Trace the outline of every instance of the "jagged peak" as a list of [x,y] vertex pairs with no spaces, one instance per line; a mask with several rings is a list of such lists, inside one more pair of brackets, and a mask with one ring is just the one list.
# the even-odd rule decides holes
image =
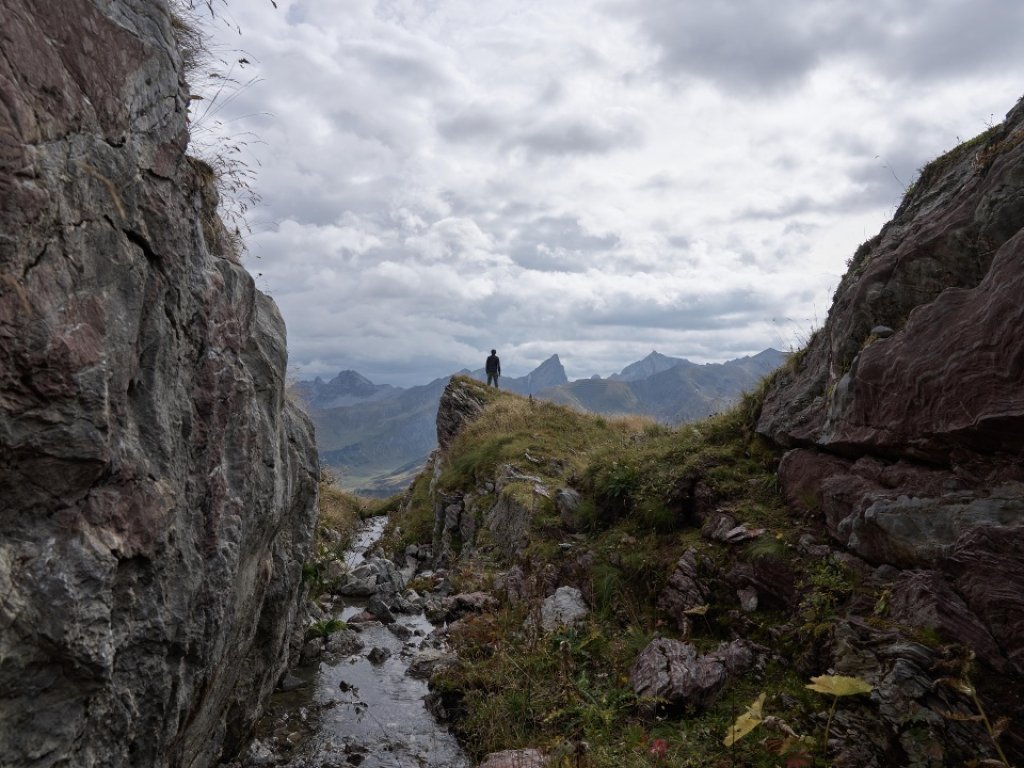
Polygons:
[[373,385],[373,382],[355,370],[347,369],[338,373],[330,382],[330,384],[350,384]]

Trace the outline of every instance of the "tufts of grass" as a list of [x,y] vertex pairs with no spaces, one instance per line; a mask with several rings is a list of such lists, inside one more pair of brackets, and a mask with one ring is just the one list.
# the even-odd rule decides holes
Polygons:
[[262,142],[254,133],[233,131],[220,114],[244,92],[259,82],[259,77],[247,77],[244,72],[251,62],[251,56],[243,51],[214,48],[207,26],[222,17],[227,8],[227,0],[171,0],[171,28],[180,57],[183,79],[189,84],[189,153],[198,163],[192,163],[201,179],[206,170],[214,181],[211,209],[218,212],[224,223],[225,238],[211,238],[210,226],[203,225],[210,247],[224,241],[228,254],[238,257],[245,249],[243,233],[251,232],[247,216],[262,199],[255,186],[256,170],[249,158],[252,146]]

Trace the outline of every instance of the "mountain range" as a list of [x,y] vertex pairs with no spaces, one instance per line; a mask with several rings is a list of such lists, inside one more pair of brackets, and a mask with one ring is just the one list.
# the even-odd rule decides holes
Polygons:
[[[306,405],[315,425],[321,465],[339,474],[343,486],[367,495],[385,496],[405,488],[436,446],[435,418],[440,397],[450,377],[443,377],[422,385],[407,388],[376,384],[355,371],[345,370],[327,382],[320,378],[295,383],[295,392]],[[501,377],[501,389],[565,404],[580,410],[610,415],[642,414],[670,426],[702,418],[728,406],[784,361],[787,354],[769,348],[756,355],[719,363],[700,364],[654,352],[610,376],[569,381],[558,355],[553,355],[524,377]],[[484,369],[458,372],[486,381]]]

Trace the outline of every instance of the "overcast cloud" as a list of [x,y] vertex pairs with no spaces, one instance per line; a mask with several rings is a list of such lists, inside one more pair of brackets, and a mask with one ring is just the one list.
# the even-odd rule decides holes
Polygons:
[[506,374],[521,376],[552,354],[559,353],[571,379],[615,372],[653,350],[702,362],[798,346],[824,318],[848,257],[889,218],[921,165],[1001,118],[1024,92],[1024,4],[1016,0],[820,0],[542,0],[348,0],[337,2],[247,0],[231,4],[227,16],[243,33],[221,22],[213,25],[221,57],[252,62],[235,75],[260,81],[235,93],[200,129],[261,140],[248,146],[262,204],[252,212],[247,263],[261,288],[275,297],[288,324],[291,374],[304,379],[352,367],[378,383],[417,384],[466,367],[480,367],[489,349],[498,348]]

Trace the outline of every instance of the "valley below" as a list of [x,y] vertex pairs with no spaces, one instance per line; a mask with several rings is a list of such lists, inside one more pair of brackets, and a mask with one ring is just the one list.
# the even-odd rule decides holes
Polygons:
[[[315,423],[321,465],[329,469],[344,487],[363,495],[383,498],[406,489],[437,446],[434,421],[441,395],[450,377],[440,378],[421,386],[405,388],[376,384],[354,371],[343,371],[331,380],[299,381],[292,387]],[[671,426],[699,419],[728,408],[785,360],[786,354],[770,348],[758,354],[718,364],[698,364],[654,352],[607,378],[593,377],[570,382],[556,354],[522,377],[503,376],[499,384],[503,390],[567,405],[576,410],[609,416],[635,414]],[[460,372],[485,381],[486,377],[482,370]]]

